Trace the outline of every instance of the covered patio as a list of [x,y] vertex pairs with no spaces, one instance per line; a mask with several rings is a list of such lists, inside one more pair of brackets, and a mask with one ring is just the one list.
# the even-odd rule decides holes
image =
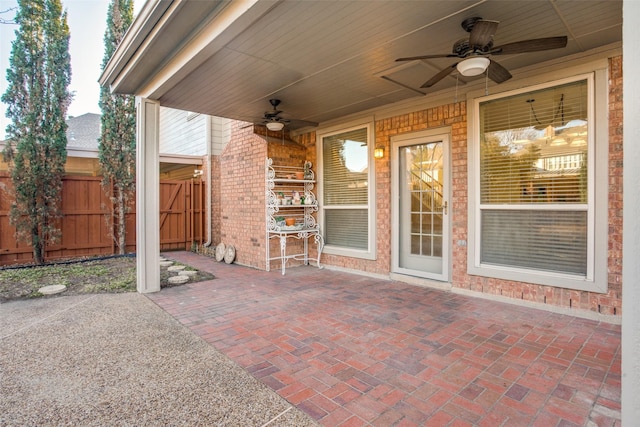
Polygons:
[[[149,295],[175,316],[327,426],[345,423],[381,425],[406,424],[471,424],[606,425],[624,417],[626,426],[640,419],[638,297],[640,239],[637,214],[640,202],[636,191],[640,158],[637,96],[638,80],[633,78],[640,62],[632,41],[638,38],[639,3],[631,1],[460,1],[301,2],[293,0],[208,1],[148,0],[99,79],[115,93],[136,95],[138,108],[136,221],[138,292],[160,292],[158,175],[160,107],[230,119],[220,138],[229,143],[221,154],[209,156],[211,187],[211,244],[235,245],[236,263],[261,269],[267,258],[265,158],[279,157],[283,165],[300,167],[307,159],[317,167],[317,220],[326,240],[320,261],[331,268],[362,273],[365,277],[301,268],[283,278],[277,273],[205,263],[222,280]],[[517,99],[526,124],[499,125],[496,130],[532,129],[556,121],[540,144],[555,143],[550,137],[565,124],[565,88],[581,81],[579,111],[586,113],[588,141],[572,139],[570,156],[583,155],[586,180],[574,180],[573,198],[488,203],[492,186],[481,184],[483,138],[487,136],[480,119],[489,103]],[[409,234],[409,204],[399,201],[403,147],[442,147],[442,169],[435,169],[443,189],[430,208],[411,217],[443,226],[432,233],[435,250],[407,268]],[[366,158],[367,195],[334,204],[324,178],[334,176],[332,153],[355,131],[364,135],[356,139]],[[561,220],[569,212],[582,219],[581,235],[525,226],[511,220],[532,211],[556,213],[538,216],[540,222]],[[537,230],[513,262],[510,249],[525,240],[509,234],[511,246],[489,239],[507,229]],[[559,95],[548,120],[538,120],[532,101],[557,91]],[[457,68],[468,55],[489,59],[484,74],[465,74]],[[439,280],[451,293],[406,286],[388,279],[413,280]],[[521,196],[528,183],[522,177],[504,180],[508,193]],[[481,44],[462,24],[486,19]],[[550,268],[549,261],[565,263],[564,246],[573,248],[578,264]],[[596,321],[560,316],[555,308],[589,312]],[[494,222],[497,232],[482,229],[484,212],[512,221]],[[329,242],[328,233],[344,233],[343,224],[361,224],[341,241]],[[274,134],[264,126],[281,113],[286,126]],[[556,37],[567,38],[566,47],[538,49]],[[533,252],[548,257],[531,265],[518,264]],[[329,221],[340,209],[361,220]],[[266,111],[272,99],[282,100],[282,111]],[[541,303],[549,305],[551,313],[530,308]],[[485,254],[496,247],[503,252],[494,258]],[[465,45],[481,46],[486,52],[466,50]],[[511,297],[511,305],[498,302],[502,295]],[[476,294],[478,301],[460,295],[467,292]],[[461,46],[464,56],[449,55]],[[559,236],[565,242],[551,248]]]
[[318,422],[327,426],[416,426],[420,425],[495,426],[499,425],[540,426],[621,425],[621,327],[616,325],[497,302],[388,280],[311,267],[292,268],[283,276],[277,271],[267,272],[232,264],[217,263],[210,258],[186,252],[173,252],[164,255],[216,275],[214,280],[162,290],[148,297],[203,339]]

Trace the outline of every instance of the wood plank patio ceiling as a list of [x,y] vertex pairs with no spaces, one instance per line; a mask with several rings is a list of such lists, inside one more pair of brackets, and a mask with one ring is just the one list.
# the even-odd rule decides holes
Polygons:
[[[517,1],[305,1],[293,0],[271,1],[259,0],[264,11],[238,30],[220,45],[210,48],[211,53],[169,85],[165,84],[152,95],[164,106],[242,120],[258,120],[269,107],[269,98],[282,99],[281,109],[293,118],[321,122],[419,96],[418,90],[430,94],[456,85],[455,72],[428,91],[419,86],[441,69],[456,62],[454,57],[400,64],[394,61],[397,57],[430,54],[449,53],[454,42],[469,35],[459,25],[463,19],[474,16],[501,21],[494,39],[496,45],[533,38],[567,35],[569,40],[566,48],[543,52],[501,56],[495,58],[516,77],[519,68],[622,41],[622,1],[600,1],[568,0],[527,2]],[[158,36],[146,53],[150,62],[140,61],[124,79],[141,85],[162,70],[163,65],[178,55],[186,40],[197,37],[229,4],[212,2],[204,9],[201,2],[183,2],[176,13],[157,22]]]

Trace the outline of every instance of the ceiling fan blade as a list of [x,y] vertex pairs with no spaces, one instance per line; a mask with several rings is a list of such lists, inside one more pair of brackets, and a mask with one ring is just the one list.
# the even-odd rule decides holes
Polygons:
[[316,122],[304,120],[295,119],[291,119],[287,122],[291,122],[290,123],[293,128],[310,127],[317,127],[318,123]]
[[492,59],[488,68],[488,77],[493,81],[499,84],[511,78],[512,76],[510,72],[500,64],[493,60]]
[[541,51],[566,47],[567,43],[567,36],[560,36],[558,37],[553,37],[525,40],[506,44],[493,48],[490,53],[494,55],[516,54],[521,53]]
[[458,55],[452,54],[437,54],[433,55],[428,55],[409,57],[399,58],[394,61],[398,62],[403,61],[408,61],[426,59],[432,59],[450,57],[458,57]]
[[439,72],[421,86],[421,88],[425,88],[430,87],[437,83],[438,82],[443,79],[452,72],[455,67],[456,67],[457,63],[454,63],[454,64],[450,66],[445,68]]
[[478,20],[473,24],[473,28],[470,34],[469,41],[469,47],[481,49],[491,43],[493,37],[497,29],[499,23],[498,21]]

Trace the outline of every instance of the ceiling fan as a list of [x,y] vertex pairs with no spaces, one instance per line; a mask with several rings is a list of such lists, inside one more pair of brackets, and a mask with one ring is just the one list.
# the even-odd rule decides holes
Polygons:
[[271,131],[281,131],[290,121],[279,116],[283,112],[277,109],[278,105],[282,102],[278,99],[270,99],[269,101],[272,106],[272,110],[264,112],[263,120],[263,124]]
[[468,38],[461,39],[454,43],[452,53],[416,56],[395,59],[398,61],[406,61],[452,57],[462,59],[440,71],[420,87],[427,88],[432,86],[447,76],[456,68],[462,76],[473,76],[481,74],[487,71],[487,77],[499,84],[511,78],[510,72],[489,56],[516,54],[548,50],[566,47],[568,37],[562,36],[524,40],[505,44],[500,46],[493,47],[493,37],[500,22],[496,21],[484,20],[479,17],[472,17],[464,20],[461,24],[462,28],[470,34]]
[[269,102],[272,106],[272,110],[266,111],[263,116],[261,124],[265,125],[269,131],[281,131],[285,125],[291,125],[296,128],[306,126],[317,126],[317,122],[285,118],[280,115],[284,112],[276,107],[280,106],[281,100],[277,99],[270,99]]

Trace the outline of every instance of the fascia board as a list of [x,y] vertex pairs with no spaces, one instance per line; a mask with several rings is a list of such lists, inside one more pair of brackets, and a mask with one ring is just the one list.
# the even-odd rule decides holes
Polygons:
[[101,85],[109,84],[113,93],[129,93],[157,100],[165,90],[187,75],[239,34],[245,30],[272,8],[279,1],[273,0],[247,0],[230,2],[222,1],[222,8],[216,10],[208,23],[202,27],[194,37],[182,46],[176,46],[176,54],[166,59],[161,66],[149,71],[146,77],[137,82],[127,81],[139,65],[143,67],[145,54],[154,41],[162,38],[167,26],[184,5],[186,0],[168,2],[160,0],[155,2],[153,7],[142,9],[140,16],[140,24],[136,21],[108,64],[100,80]]
[[173,1],[167,0],[148,0],[145,4],[125,34],[123,39],[108,62],[98,80],[101,86],[108,84],[112,85],[117,76],[121,73],[123,69],[140,47],[149,34],[171,5]]

